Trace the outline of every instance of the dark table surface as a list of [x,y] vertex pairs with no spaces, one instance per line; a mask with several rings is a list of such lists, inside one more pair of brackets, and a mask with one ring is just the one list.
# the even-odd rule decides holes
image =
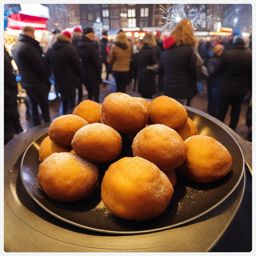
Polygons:
[[[251,195],[252,197],[251,182],[251,172],[247,170],[239,185],[229,198],[223,203],[207,214],[192,222],[186,225],[171,229],[147,234],[135,235],[114,235],[101,234],[83,230],[65,223],[51,216],[33,202],[22,185],[19,175],[19,169],[20,159],[24,151],[33,140],[47,131],[47,125],[37,127],[33,128],[15,138],[5,146],[4,155],[5,153],[4,216],[4,223],[5,227],[4,238],[5,251],[12,252],[58,252],[84,251],[97,252],[154,252],[158,251],[167,252],[176,252],[233,251],[242,251],[247,252],[251,250],[252,228]],[[225,126],[240,145],[248,165],[251,166],[251,144],[246,142],[237,134]]]

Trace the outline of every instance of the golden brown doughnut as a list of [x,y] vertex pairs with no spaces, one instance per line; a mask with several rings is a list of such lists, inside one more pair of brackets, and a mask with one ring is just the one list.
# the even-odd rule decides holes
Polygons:
[[112,127],[122,134],[126,134],[131,135],[135,134],[144,127],[146,126],[148,118],[148,112],[144,105],[137,100],[127,94],[118,92],[116,93],[111,93],[104,99],[102,107],[102,122]]
[[66,152],[70,151],[68,149],[57,144],[51,140],[49,136],[48,136],[44,138],[40,145],[39,150],[39,160],[42,161],[50,155],[54,153],[62,152]]
[[172,185],[166,175],[154,164],[140,157],[125,157],[110,165],[103,178],[101,189],[101,196],[105,206],[109,209],[112,214],[124,219],[141,221],[155,217],[161,214],[167,207],[172,197],[174,191]]
[[147,110],[149,109],[150,101],[144,98],[140,97],[133,97],[136,99],[141,103],[144,105]]
[[184,142],[178,133],[173,129],[161,124],[153,124],[155,125],[150,125],[141,130],[135,137],[132,145],[133,155],[136,156],[142,157],[152,162],[157,165],[161,169],[173,169],[179,166],[184,162],[185,158],[185,146]]
[[79,156],[96,163],[101,163],[110,161],[118,157],[121,151],[122,147],[122,139],[119,133],[111,127],[107,125],[100,123],[96,123],[92,124],[88,124],[77,131],[73,138],[72,142],[72,146],[74,150]]
[[149,108],[149,114],[151,123],[156,123],[163,124],[169,127],[174,129],[178,128],[182,126],[186,123],[188,116],[187,112],[184,106],[174,99],[164,95],[156,98],[151,101]]
[[97,167],[93,164],[71,153],[54,153],[47,158],[39,165],[38,180],[39,184],[41,188],[49,197],[59,201],[66,202],[70,202],[79,200],[90,195],[96,187],[98,179],[99,173]]
[[83,118],[89,123],[100,123],[101,121],[101,104],[98,103],[94,101],[88,99],[83,101],[78,105],[77,105],[73,111],[73,114],[77,115]]
[[186,124],[181,127],[177,129],[177,131],[181,137],[182,137],[184,141],[185,140],[189,137],[195,135],[199,134],[198,133],[197,127],[196,126],[194,122],[189,118],[188,117]]
[[194,135],[185,140],[186,150],[186,160],[181,168],[183,174],[193,181],[198,182],[206,183],[213,182],[222,178],[226,175],[231,171],[232,163],[232,157],[228,150],[218,141],[212,137],[201,135]]
[[56,143],[62,146],[66,147],[70,147],[72,139],[77,130],[78,130],[89,122],[86,121],[82,118],[76,115],[70,114],[67,115],[63,115],[55,119],[54,119],[49,128],[48,133],[51,139],[52,140]]

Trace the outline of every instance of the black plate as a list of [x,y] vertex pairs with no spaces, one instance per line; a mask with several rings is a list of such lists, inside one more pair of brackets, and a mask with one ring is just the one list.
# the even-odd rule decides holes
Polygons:
[[[39,162],[38,159],[38,150],[40,143],[47,134],[44,134],[32,142],[25,152],[22,159],[20,172],[23,184],[26,190],[35,202],[50,214],[68,223],[86,229],[104,233],[121,234],[132,234],[145,233],[162,230],[185,224],[207,213],[224,201],[235,189],[239,183],[242,177],[244,169],[244,160],[239,146],[232,136],[225,129],[226,126],[210,116],[197,110],[187,107],[190,118],[196,123],[200,134],[212,136],[221,142],[231,152],[233,159],[233,167],[232,172],[223,179],[217,182],[210,184],[198,184],[192,183],[178,176],[178,181],[173,198],[170,204],[164,213],[160,216],[147,221],[139,222],[122,220],[112,215],[103,205],[100,198],[100,188],[96,189],[95,193],[87,199],[74,203],[60,203],[49,198],[38,188],[37,175]],[[106,165],[100,168],[107,169]]]

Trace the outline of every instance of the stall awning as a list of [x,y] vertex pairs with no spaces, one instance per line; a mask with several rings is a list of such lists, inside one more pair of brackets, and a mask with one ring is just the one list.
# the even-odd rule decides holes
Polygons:
[[13,13],[15,14],[11,14],[8,18],[8,25],[7,27],[11,29],[15,29],[19,30],[23,28],[25,26],[31,26],[38,30],[47,30],[46,24],[48,20],[49,19],[41,17],[33,16],[29,15],[20,13]]

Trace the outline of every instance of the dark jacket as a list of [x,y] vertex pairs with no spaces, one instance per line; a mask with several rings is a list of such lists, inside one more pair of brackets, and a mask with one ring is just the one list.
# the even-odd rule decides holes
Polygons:
[[156,48],[153,48],[145,44],[139,52],[136,58],[137,63],[138,77],[138,91],[142,96],[147,95],[148,97],[152,97],[156,92],[155,73],[151,70],[147,69],[148,66],[153,66],[151,65],[157,64],[157,55]]
[[172,37],[168,37],[164,43],[165,50],[163,52],[161,56],[160,73],[163,77],[164,87],[164,94],[177,99],[180,98],[184,99],[188,98],[192,98],[197,92],[196,85],[196,57],[194,53],[193,47],[189,45],[184,45],[176,46],[174,41]]
[[76,51],[70,42],[63,37],[59,36],[56,43],[48,50],[47,55],[47,59],[54,77],[55,82],[58,89],[61,94],[67,97],[73,97],[75,96],[77,84],[79,83],[79,79],[81,75],[81,65],[79,57]]
[[83,81],[87,87],[92,88],[95,86],[99,85],[99,84],[101,80],[101,72],[100,74],[101,66],[98,48],[96,44],[88,38],[87,37],[83,37],[78,43],[78,48],[77,48],[79,56],[80,56],[82,64],[82,73]]
[[47,65],[46,59],[43,53],[42,49],[39,44],[39,42],[28,36],[21,34],[17,42],[12,51],[13,57],[18,67],[18,69],[22,79],[22,84],[25,89],[29,87],[41,86],[43,84],[49,86],[49,71]]
[[215,73],[215,70],[218,65],[220,61],[220,57],[216,56],[212,57],[213,58],[208,59],[207,64],[207,68],[209,75],[207,79],[207,85],[212,88],[219,88],[221,79],[221,74],[219,73]]
[[131,77],[135,79],[137,79],[138,73],[138,56],[139,52],[137,52],[132,55],[131,64]]
[[245,48],[242,44],[237,46],[233,47],[233,49],[225,51],[224,52],[217,67],[216,66],[215,74],[221,72],[220,91],[221,94],[227,95],[240,98],[240,97],[244,97],[248,90],[251,90],[252,80],[252,54],[250,48]]
[[160,61],[161,57],[161,53],[163,52],[164,48],[163,49],[163,44],[162,40],[158,40],[156,41],[157,43],[157,47],[156,52],[158,60]]
[[72,41],[72,45],[77,51],[79,41],[81,40],[81,36],[77,35],[75,35],[76,36],[73,36]]
[[13,116],[14,112],[15,114],[14,108],[17,108],[17,85],[14,74],[13,73],[13,68],[11,64],[11,59],[8,53],[4,47],[4,111],[5,117]]
[[108,39],[104,38],[103,37],[100,41],[100,52],[101,60],[103,63],[107,61],[107,49]]
[[207,43],[202,40],[200,40],[199,43],[198,48],[198,52],[203,61],[204,64],[208,63],[207,62],[208,54]]

